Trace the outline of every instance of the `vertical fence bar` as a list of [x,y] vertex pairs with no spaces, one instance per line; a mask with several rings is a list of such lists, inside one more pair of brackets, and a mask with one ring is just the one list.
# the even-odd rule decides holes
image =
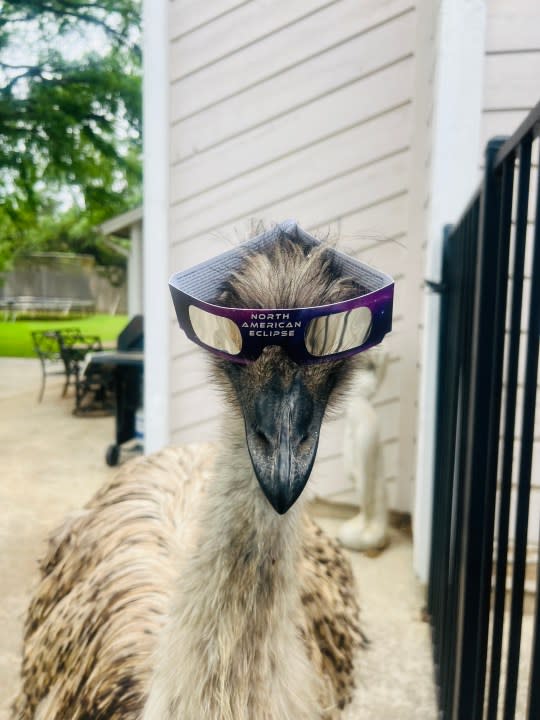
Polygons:
[[[489,142],[486,152],[486,166],[481,208],[475,294],[473,308],[473,327],[471,388],[466,441],[464,540],[461,560],[462,574],[462,590],[459,605],[457,669],[453,717],[457,720],[482,718],[485,677],[485,656],[487,644],[487,631],[486,618],[489,612],[490,589],[486,582],[485,532],[493,537],[493,509],[488,506],[489,496],[493,495],[496,487],[496,459],[498,444],[498,421],[494,417],[497,399],[493,394],[500,382],[496,375],[498,362],[492,349],[494,336],[496,344],[500,346],[504,330],[504,316],[502,303],[499,298],[500,288],[501,255],[499,225],[500,180],[494,169],[496,155],[502,144],[502,139]],[[496,438],[491,437],[496,425]]]
[[[497,716],[506,589],[507,559],[514,442],[520,331],[522,303],[523,274],[525,254],[530,173],[531,142],[530,137],[525,139],[520,148],[520,158],[514,251],[511,311],[508,346],[508,363],[506,377],[506,395],[500,496],[498,518],[498,543],[492,631],[492,640],[487,715],[487,720],[496,720]],[[511,162],[513,175],[514,159],[512,155],[505,162]]]
[[533,257],[531,280],[531,287],[527,333],[525,376],[523,405],[521,449],[519,463],[514,560],[512,583],[512,594],[507,679],[503,720],[513,720],[515,713],[521,634],[528,526],[529,503],[530,499],[535,412],[537,389],[539,339],[540,331],[540,182],[537,188]]

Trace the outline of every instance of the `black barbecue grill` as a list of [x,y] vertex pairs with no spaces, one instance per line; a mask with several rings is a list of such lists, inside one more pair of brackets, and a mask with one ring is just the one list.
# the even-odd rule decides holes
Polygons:
[[[135,438],[140,439],[140,432],[136,432],[136,415],[142,414],[143,409],[144,343],[143,320],[142,314],[133,317],[118,337],[116,351],[102,352],[92,355],[87,366],[87,372],[106,368],[113,374],[116,402],[115,442],[108,447],[106,453],[106,461],[109,466],[115,466],[119,462],[122,445]],[[138,449],[143,449],[139,444]]]

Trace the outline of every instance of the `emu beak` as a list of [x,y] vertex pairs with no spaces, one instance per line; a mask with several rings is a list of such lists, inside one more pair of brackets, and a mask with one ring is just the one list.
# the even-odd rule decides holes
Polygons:
[[278,374],[258,393],[254,403],[244,410],[247,444],[255,474],[266,497],[279,515],[287,512],[301,494],[310,476],[317,451],[320,427],[324,413],[324,403],[322,409],[314,399],[298,373],[289,386],[284,388]]

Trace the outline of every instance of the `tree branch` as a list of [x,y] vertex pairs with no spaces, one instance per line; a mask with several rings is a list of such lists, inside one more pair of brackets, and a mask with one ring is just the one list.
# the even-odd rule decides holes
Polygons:
[[19,65],[15,65],[7,63],[0,61],[0,66],[4,68],[11,69],[16,69],[16,70],[29,68],[34,66],[32,66],[27,64]]
[[74,8],[85,7],[89,9],[96,7],[90,4],[79,4],[75,5],[71,3],[67,3],[60,0],[63,8],[58,8],[46,3],[43,4],[43,11],[51,13],[57,18],[61,18],[65,16],[72,17],[76,19],[102,28],[105,32],[123,45],[129,45],[127,38],[120,32],[108,25],[106,21],[88,13],[83,12],[79,12]]
[[0,28],[12,23],[23,23],[35,19],[35,15],[28,14],[23,16],[15,17],[6,17],[0,18]]
[[28,77],[39,77],[45,79],[40,68],[36,66],[31,67],[27,66],[28,69],[24,72],[12,78],[7,84],[0,88],[0,92],[5,93],[9,93],[16,84],[21,80]]

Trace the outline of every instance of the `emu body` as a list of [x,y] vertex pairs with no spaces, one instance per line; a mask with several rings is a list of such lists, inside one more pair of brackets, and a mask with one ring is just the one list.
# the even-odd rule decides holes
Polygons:
[[[258,360],[244,367],[222,360],[214,360],[213,375],[224,391],[227,407],[219,449],[206,445],[169,449],[127,463],[81,512],[70,518],[51,540],[41,566],[42,576],[30,606],[25,629],[21,690],[14,706],[14,719],[23,720],[336,720],[352,695],[354,655],[362,641],[351,568],[339,548],[306,516],[302,496],[286,514],[278,514],[267,498],[282,479],[285,473],[271,463],[284,449],[296,452],[301,473],[316,450],[319,424],[328,404],[344,387],[353,362],[349,360],[307,367],[295,365],[281,348],[268,347]],[[335,279],[321,249],[308,257],[287,242],[271,256],[256,256],[224,285],[221,300],[243,307],[297,307],[342,297],[347,284]],[[274,401],[277,435],[285,439],[274,445],[270,436]],[[290,461],[287,472],[297,471]]]

